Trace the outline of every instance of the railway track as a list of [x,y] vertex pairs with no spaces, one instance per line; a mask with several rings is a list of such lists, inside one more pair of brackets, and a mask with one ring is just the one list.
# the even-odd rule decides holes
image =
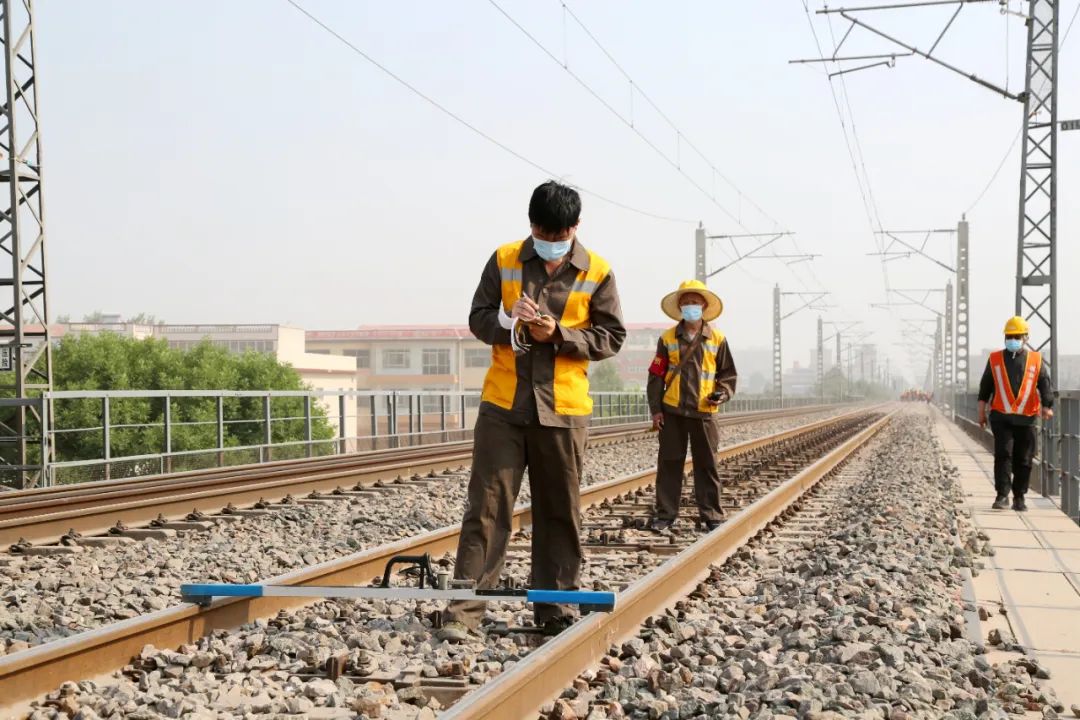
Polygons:
[[[631,632],[635,625],[676,592],[759,530],[885,423],[880,412],[863,409],[725,448],[719,452],[729,519],[720,529],[704,537],[692,532],[660,540],[640,530],[647,518],[653,470],[582,488],[582,507],[592,507],[585,520],[587,556],[620,551],[650,552],[659,559],[648,580],[638,581],[620,596],[619,608],[614,614],[587,616],[570,630],[527,657],[528,666],[537,670],[533,690],[502,692],[511,680],[499,679],[463,700],[452,712],[479,712],[475,717],[527,717],[571,681],[583,665],[593,661],[608,648],[614,636]],[[185,604],[21,651],[0,659],[0,696],[10,703],[39,696],[70,680],[86,679],[123,667],[148,644],[165,649],[192,643],[216,630],[231,629],[307,603],[300,598],[268,597],[220,600],[205,608]],[[455,549],[459,527],[444,528],[267,580],[273,584],[356,585],[369,583],[393,555],[427,553],[438,556]],[[517,531],[531,524],[530,507],[517,508],[513,523]],[[553,656],[557,669],[546,668]],[[510,710],[507,702],[524,710]],[[523,548],[511,546],[512,555]],[[504,677],[521,677],[517,671]]]
[[[0,495],[0,547],[25,551],[28,547],[60,542],[73,547],[86,537],[114,534],[141,535],[128,529],[152,527],[157,531],[197,529],[196,523],[205,521],[204,515],[263,507],[312,494],[362,492],[379,482],[429,481],[462,469],[471,459],[472,441],[458,442],[315,459],[292,460],[124,480],[105,481],[11,492]],[[597,428],[590,437],[590,448],[626,442],[647,437],[649,424],[641,423]],[[818,407],[726,414],[717,420],[723,426],[811,413]]]
[[[833,472],[889,422],[891,415],[883,415],[872,422],[864,424],[828,453],[752,503],[713,532],[703,536],[687,548],[639,579],[619,595],[618,605],[613,612],[586,616],[569,629],[531,653],[511,669],[463,698],[440,717],[455,720],[487,718],[536,718],[543,707],[558,698],[581,674],[598,665],[611,648],[635,636],[645,621],[691,594],[710,573],[710,568],[723,563],[759,532],[790,509],[823,479]],[[800,544],[821,529],[814,524],[815,514],[812,509],[788,528]],[[781,534],[778,542],[792,542]],[[852,478],[845,478],[845,484],[852,485]]]

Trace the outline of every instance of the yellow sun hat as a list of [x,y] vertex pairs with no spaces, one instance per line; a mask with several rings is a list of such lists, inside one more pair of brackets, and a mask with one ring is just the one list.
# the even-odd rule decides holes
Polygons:
[[723,304],[719,296],[709,290],[704,283],[698,280],[688,280],[681,283],[677,290],[665,296],[661,303],[661,308],[666,315],[675,320],[681,320],[682,316],[680,308],[680,301],[682,296],[689,293],[695,293],[705,298],[706,304],[703,310],[702,319],[709,322],[720,316],[723,310]]

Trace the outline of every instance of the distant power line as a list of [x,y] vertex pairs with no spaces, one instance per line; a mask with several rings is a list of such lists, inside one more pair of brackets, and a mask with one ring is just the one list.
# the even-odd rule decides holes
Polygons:
[[[641,87],[605,46],[600,41],[595,33],[572,11],[564,0],[556,0],[564,11],[564,37],[563,58],[559,58],[555,51],[545,45],[532,33],[519,22],[495,0],[488,0],[491,5],[546,56],[570,76],[594,99],[691,184],[707,199],[743,230],[751,231],[743,222],[741,213],[734,213],[720,202],[715,193],[715,186],[711,192],[683,169],[681,151],[684,146],[694,153],[711,171],[715,185],[715,178],[720,178],[736,192],[741,204],[744,200],[776,228],[784,227],[779,221],[767,212],[719,169],[670,117]],[[567,16],[571,17],[613,66],[628,82],[630,93],[629,114],[622,112],[613,105],[571,67],[566,57],[565,36],[565,21]],[[675,133],[676,151],[674,156],[666,152],[640,130],[635,123],[634,112],[634,99],[638,97],[642,98]],[[799,283],[805,285],[799,275],[789,268],[792,275]],[[818,284],[823,285],[811,268],[810,272]],[[798,252],[802,252],[793,237],[792,242]]]
[[[426,94],[375,59],[310,12],[294,0],[285,0],[310,20],[351,50],[404,87],[458,123],[493,145],[551,178],[560,178],[561,174],[545,167],[491,136]],[[693,220],[674,217],[649,211],[621,202],[575,183],[568,183],[582,192],[609,204],[634,213],[659,220],[692,225],[697,223]]]

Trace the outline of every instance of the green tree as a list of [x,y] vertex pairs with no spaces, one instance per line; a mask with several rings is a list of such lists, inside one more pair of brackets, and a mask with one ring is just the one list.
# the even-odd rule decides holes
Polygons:
[[625,388],[623,381],[619,374],[614,360],[608,359],[593,364],[590,376],[590,388],[594,391],[621,391]]
[[155,315],[145,312],[141,312],[127,319],[129,323],[145,325],[152,325],[163,324],[165,321],[158,319]]
[[[173,350],[163,339],[136,340],[111,333],[65,337],[53,352],[54,387],[58,390],[305,390],[298,372],[269,355],[252,352],[236,355],[205,341],[188,351]],[[160,453],[164,445],[164,398],[115,398],[110,401],[111,451],[112,457]],[[176,397],[170,400],[172,431],[171,444],[173,451],[211,449],[217,447],[216,399]],[[261,444],[264,438],[262,397],[225,398],[222,409],[227,423],[224,435],[225,448]],[[304,398],[273,398],[271,441],[277,443],[304,439]],[[53,424],[59,430],[100,427],[102,418],[101,399],[56,400]],[[58,432],[56,444],[57,460],[91,459],[102,457],[102,431]],[[335,436],[321,407],[312,404],[313,439],[326,440]]]

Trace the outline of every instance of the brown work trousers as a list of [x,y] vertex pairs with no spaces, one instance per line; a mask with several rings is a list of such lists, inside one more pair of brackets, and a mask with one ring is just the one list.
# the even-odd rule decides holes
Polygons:
[[[457,553],[455,579],[473,579],[478,589],[495,588],[501,574],[510,537],[513,509],[527,466],[532,499],[531,589],[578,590],[583,554],[580,537],[580,503],[579,488],[588,429],[584,428],[563,428],[512,424],[494,416],[480,415],[475,426],[473,459],[467,501]],[[486,603],[475,601],[454,601],[443,614],[443,622],[458,621],[475,628],[482,618]],[[563,605],[535,604],[534,619],[538,625],[564,615],[573,616],[573,609]]]
[[656,518],[673,521],[677,519],[681,495],[688,439],[692,458],[695,495],[700,519],[708,521],[720,521],[724,515],[720,505],[721,483],[715,458],[719,443],[719,430],[713,418],[693,418],[671,413],[664,410],[663,425],[660,431],[656,481],[657,493]]

